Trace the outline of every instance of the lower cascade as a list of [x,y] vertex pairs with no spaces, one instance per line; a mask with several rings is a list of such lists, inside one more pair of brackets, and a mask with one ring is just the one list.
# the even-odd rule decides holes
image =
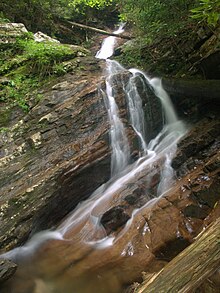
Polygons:
[[[106,76],[105,87],[100,88],[101,96],[105,101],[109,122],[109,138],[111,145],[111,177],[109,181],[101,186],[86,200],[80,203],[72,213],[54,230],[37,233],[23,246],[7,252],[2,256],[18,262],[19,267],[14,277],[4,285],[3,292],[23,293],[27,292],[70,293],[90,293],[94,292],[113,293],[121,292],[124,287],[136,278],[139,273],[144,270],[145,263],[151,256],[143,253],[149,250],[147,234],[150,230],[148,223],[143,217],[143,212],[151,207],[172,185],[174,178],[174,172],[171,165],[172,159],[177,149],[177,142],[187,131],[183,122],[178,119],[168,95],[162,87],[160,78],[150,78],[142,71],[135,69],[126,70],[118,62],[108,59],[113,53],[115,37],[109,37],[104,40],[103,46],[97,54],[97,58],[106,59]],[[151,131],[148,122],[152,123],[151,107],[146,109],[142,97],[143,92],[150,104],[152,94],[161,108],[162,123],[157,133]],[[131,196],[125,194],[126,188],[130,188],[131,192],[138,194],[139,190],[148,195],[141,199],[141,204],[136,204],[136,199]],[[124,95],[123,104],[118,100],[116,84],[121,87]],[[152,183],[158,175],[160,180],[156,185]],[[29,281],[23,281],[27,274],[31,276]],[[122,26],[117,32],[123,32]],[[135,188],[140,183],[141,188]]]

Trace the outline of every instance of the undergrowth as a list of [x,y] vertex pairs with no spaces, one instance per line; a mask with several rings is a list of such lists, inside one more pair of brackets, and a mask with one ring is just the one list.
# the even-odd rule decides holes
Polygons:
[[39,94],[37,94],[37,89],[48,81],[54,76],[62,75],[66,73],[67,69],[65,66],[64,61],[70,60],[77,56],[77,52],[68,46],[53,42],[43,42],[39,43],[34,41],[32,33],[25,33],[25,34],[17,38],[15,42],[11,44],[1,44],[0,51],[0,103],[5,103],[11,106],[18,106],[26,112],[30,110],[29,101],[30,97],[34,97],[36,101],[39,99]]

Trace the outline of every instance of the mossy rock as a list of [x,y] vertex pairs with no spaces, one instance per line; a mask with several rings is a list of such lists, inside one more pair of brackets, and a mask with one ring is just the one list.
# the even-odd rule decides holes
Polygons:
[[0,107],[0,128],[7,127],[9,125],[11,114],[11,109],[10,109],[6,107]]

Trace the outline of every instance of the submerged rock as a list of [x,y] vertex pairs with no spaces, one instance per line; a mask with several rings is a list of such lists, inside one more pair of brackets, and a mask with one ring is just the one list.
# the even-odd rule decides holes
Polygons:
[[126,223],[130,218],[130,216],[124,212],[123,206],[116,206],[105,212],[101,218],[101,223],[106,230],[107,231],[111,232],[116,230],[121,227],[125,225]]

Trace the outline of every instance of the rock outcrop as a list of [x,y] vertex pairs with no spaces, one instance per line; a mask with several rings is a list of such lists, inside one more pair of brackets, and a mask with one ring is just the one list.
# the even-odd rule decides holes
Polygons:
[[[89,75],[84,73],[65,76],[65,80],[61,80],[49,89],[43,91],[44,99],[31,110],[28,114],[9,129],[1,133],[1,157],[0,161],[1,173],[1,226],[0,230],[1,248],[11,248],[24,242],[31,232],[51,227],[76,206],[78,202],[89,196],[97,187],[109,178],[109,161],[108,126],[105,107],[96,86],[100,81],[100,74],[95,70]],[[94,65],[94,60],[87,61]]]
[[[99,283],[104,292],[120,292],[124,286],[138,279],[142,271],[156,272],[192,242],[205,225],[219,216],[219,151],[220,122],[218,116],[218,109],[207,108],[207,114],[192,125],[190,130],[182,140],[172,164],[176,172],[178,180],[170,190],[159,199],[155,199],[157,187],[160,180],[160,158],[151,167],[140,172],[127,184],[117,191],[109,209],[103,208],[100,219],[106,234],[117,239],[113,247],[102,249],[96,249],[75,239],[74,242],[53,240],[43,246],[34,260],[36,272],[32,274],[38,281],[33,280],[26,284],[28,292],[45,285],[44,291],[48,292],[49,288],[41,277],[50,278],[59,292],[73,292],[70,290],[89,292],[97,280],[95,276],[102,272],[102,277]],[[95,71],[90,75],[70,75],[44,93],[44,98],[10,133],[4,133],[4,155],[1,160],[5,175],[2,179],[1,239],[2,249],[12,248],[24,242],[30,234],[57,224],[80,201],[86,198],[99,186],[109,178],[110,170],[110,152],[108,138],[108,125],[106,111],[103,101],[97,90],[97,84],[101,79],[99,73]],[[118,101],[122,108],[121,116],[126,119],[123,97],[118,89]],[[90,225],[85,225],[83,232],[89,236],[91,229]],[[72,231],[68,232],[68,237],[74,237],[75,226]],[[127,124],[131,139],[135,136]],[[10,281],[3,289],[7,291],[10,286]],[[137,208],[141,208],[138,213],[133,214]],[[24,286],[22,288],[16,292],[24,292]],[[131,219],[133,224],[126,226]],[[143,206],[150,200],[150,205]],[[131,263],[135,270],[130,270]],[[112,277],[115,281],[112,286]]]
[[[82,57],[86,70],[77,71],[62,78],[58,83],[52,84],[41,92],[43,98],[37,105],[33,106],[30,112],[20,120],[16,116],[17,123],[15,124],[11,121],[10,127],[1,132],[1,155],[0,159],[1,177],[0,219],[1,223],[0,233],[1,251],[7,250],[23,243],[29,236],[37,231],[53,227],[82,200],[90,196],[94,190],[110,178],[110,164],[109,127],[104,100],[99,87],[105,88],[100,68],[92,57]],[[131,146],[131,150],[135,156],[136,135],[126,121],[126,110],[125,95],[122,87],[118,87],[117,99],[121,107],[120,112],[127,127],[127,131]],[[117,79],[114,80],[115,86],[117,88]]]
[[16,38],[19,36],[23,35],[23,34],[28,32],[24,25],[25,24],[19,23],[0,23],[0,44],[6,44],[15,42]]

